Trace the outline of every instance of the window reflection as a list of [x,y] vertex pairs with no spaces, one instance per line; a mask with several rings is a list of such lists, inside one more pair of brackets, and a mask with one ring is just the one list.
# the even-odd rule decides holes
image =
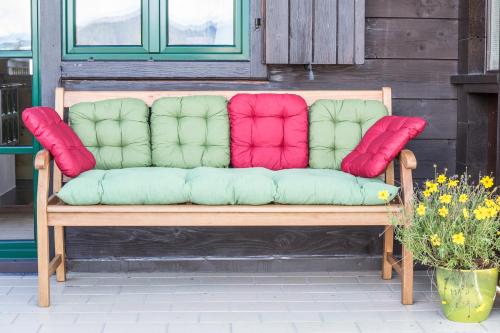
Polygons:
[[75,0],[76,32],[76,45],[100,46],[107,45],[142,45],[142,40],[141,33],[142,29],[141,16],[141,0]]
[[499,45],[500,41],[500,32],[499,34],[500,26],[500,0],[490,0],[489,4],[490,8],[489,33],[488,44],[489,58],[489,62],[488,66],[489,70],[499,70],[499,57],[500,49]]
[[31,0],[0,0],[0,50],[7,51],[31,50]]
[[168,0],[168,45],[234,45],[234,0]]

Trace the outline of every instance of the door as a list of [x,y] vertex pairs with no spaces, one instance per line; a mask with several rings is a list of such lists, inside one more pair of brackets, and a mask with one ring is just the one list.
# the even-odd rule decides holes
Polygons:
[[21,119],[22,110],[33,105],[38,105],[39,99],[38,62],[38,0],[1,0],[0,5],[0,61],[0,261],[31,259],[36,258],[35,233],[36,183],[37,175],[33,167],[33,156],[40,148],[31,135],[24,126]]

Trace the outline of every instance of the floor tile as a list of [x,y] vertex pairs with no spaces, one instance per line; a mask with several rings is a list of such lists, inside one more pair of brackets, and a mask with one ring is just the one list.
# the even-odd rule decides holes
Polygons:
[[293,324],[287,323],[288,324],[274,323],[261,324],[255,323],[232,323],[232,333],[296,333]]
[[149,324],[145,323],[127,324],[121,324],[112,323],[104,325],[103,333],[167,333],[167,324]]
[[208,324],[204,323],[202,324],[170,324],[168,327],[168,333],[231,333],[231,324]]

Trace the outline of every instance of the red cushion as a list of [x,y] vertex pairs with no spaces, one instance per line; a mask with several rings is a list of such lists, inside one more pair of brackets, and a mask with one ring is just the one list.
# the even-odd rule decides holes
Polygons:
[[341,166],[342,170],[353,175],[362,177],[371,178],[376,177],[383,173],[389,164],[405,146],[407,142],[420,134],[424,129],[426,125],[426,120],[416,117],[386,116],[377,121],[373,126],[368,129],[361,141],[354,150],[343,159]]
[[31,132],[44,148],[48,150],[53,156],[57,165],[65,176],[75,177],[83,172],[94,168],[96,162],[94,156],[83,145],[81,141],[69,126],[65,124],[55,110],[47,107],[32,107],[23,111],[22,118],[27,128]]
[[237,94],[230,101],[228,107],[231,131],[231,165],[236,168],[253,167],[263,167],[274,170],[290,168],[305,168],[308,163],[308,110],[306,102],[299,96],[291,94]]

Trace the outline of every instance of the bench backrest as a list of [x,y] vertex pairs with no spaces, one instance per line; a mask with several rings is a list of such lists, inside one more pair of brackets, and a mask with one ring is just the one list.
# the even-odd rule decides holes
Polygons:
[[[55,108],[59,115],[63,118],[65,108],[69,108],[76,104],[83,102],[93,102],[118,98],[135,98],[143,100],[150,107],[155,100],[164,97],[179,97],[197,95],[216,95],[226,97],[228,100],[236,94],[245,93],[292,93],[302,96],[310,107],[316,100],[325,99],[330,99],[343,100],[350,99],[373,100],[382,102],[387,108],[389,114],[392,114],[392,103],[391,88],[385,87],[379,90],[297,90],[265,91],[243,91],[239,90],[235,91],[68,91],[61,88],[56,88],[55,99]],[[53,186],[54,192],[58,192],[62,185],[62,175],[59,169],[55,165],[54,170],[54,181]],[[394,167],[392,162],[387,169],[385,174],[386,182],[390,184],[394,184]]]

